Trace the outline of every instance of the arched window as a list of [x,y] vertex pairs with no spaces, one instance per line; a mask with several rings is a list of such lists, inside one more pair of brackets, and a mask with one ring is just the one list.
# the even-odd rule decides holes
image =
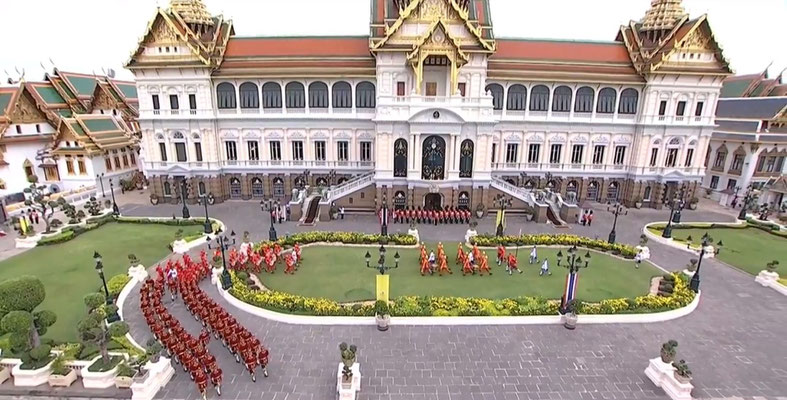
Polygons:
[[326,84],[322,82],[314,82],[309,85],[309,108],[328,108],[328,88]]
[[469,209],[470,203],[470,197],[468,192],[464,191],[461,191],[459,195],[457,203],[458,204],[458,208],[461,209],[465,210]]
[[614,113],[617,94],[615,90],[611,88],[603,88],[599,93],[597,108],[597,113],[608,114]]
[[169,197],[172,196],[172,190],[170,182],[164,182],[163,185],[163,193],[165,197]]
[[550,95],[548,87],[543,85],[538,85],[533,88],[531,92],[530,107],[530,111],[547,111],[549,107],[549,97]]
[[217,87],[217,103],[219,109],[236,109],[236,97],[235,88],[233,84],[226,82],[222,82]]
[[356,108],[375,108],[376,104],[376,100],[375,87],[371,82],[366,81],[359,83],[356,87]]
[[262,198],[264,193],[262,179],[256,177],[252,179],[251,183],[251,187],[252,197],[257,198]]
[[637,110],[638,102],[638,93],[635,89],[629,88],[622,91],[620,100],[619,111],[620,114],[636,114]]
[[598,201],[599,189],[599,183],[596,181],[591,181],[588,185],[587,196],[587,200],[594,201]]
[[573,203],[577,203],[578,192],[577,194],[578,188],[578,183],[576,180],[572,180],[568,182],[566,187],[567,199],[570,203],[573,199]]
[[526,110],[527,98],[527,90],[524,85],[516,84],[509,87],[508,91],[507,106],[506,104],[507,110],[522,111]]
[[259,96],[258,89],[257,85],[251,82],[245,82],[239,87],[240,93],[240,107],[246,109],[259,109]]
[[397,139],[394,144],[394,177],[407,177],[408,164],[408,142],[404,139]]
[[643,200],[643,201],[648,202],[651,200],[651,194],[652,190],[651,186],[647,186],[644,191]]
[[318,177],[315,182],[317,187],[325,187],[329,186],[328,183],[327,179],[323,177]]
[[233,198],[240,198],[242,194],[241,181],[237,178],[231,178],[230,181],[230,197]]
[[404,192],[402,191],[397,191],[395,194],[393,201],[394,207],[396,209],[404,209],[406,206],[406,196]]
[[273,178],[272,185],[273,196],[279,198],[284,197],[285,192],[284,187],[284,182],[282,178]]
[[278,83],[274,82],[266,82],[262,88],[263,108],[269,109],[280,108],[282,107],[282,96],[281,87]]
[[552,111],[557,112],[570,112],[572,99],[572,91],[569,87],[565,86],[560,86],[554,90],[554,95],[552,105]]
[[173,135],[173,140],[176,140],[181,141],[185,140],[185,138],[182,132],[175,132]]
[[609,202],[613,202],[617,201],[618,197],[619,189],[619,183],[617,182],[611,182],[608,188],[607,197],[607,201]]
[[198,195],[201,196],[205,196],[206,194],[206,186],[204,182],[199,182],[198,185]]
[[594,89],[586,86],[577,90],[575,102],[575,107],[573,111],[583,113],[590,113],[592,112],[595,93]]
[[494,110],[503,110],[503,97],[504,91],[502,86],[498,84],[494,83],[486,86],[485,91],[491,93],[493,100],[493,106]]
[[535,182],[533,179],[529,179],[525,182],[525,186],[523,186],[527,189],[533,189],[535,186]]
[[462,142],[460,148],[460,172],[459,176],[462,178],[472,178],[473,166],[474,144],[472,140],[468,139]]
[[303,85],[299,82],[290,82],[285,86],[286,106],[288,109],[293,108],[305,108],[305,93]]
[[305,187],[306,183],[303,177],[298,177],[294,179],[294,184],[296,188],[302,189]]
[[352,90],[350,84],[344,81],[340,81],[335,83],[332,88],[332,102],[333,108],[352,108]]

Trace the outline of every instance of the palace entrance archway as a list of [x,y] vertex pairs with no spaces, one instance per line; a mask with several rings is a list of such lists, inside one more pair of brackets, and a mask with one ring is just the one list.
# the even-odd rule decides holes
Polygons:
[[426,138],[423,143],[422,158],[422,179],[427,180],[440,180],[445,179],[446,144],[444,139],[439,136],[432,135]]
[[438,193],[430,193],[425,196],[424,201],[424,208],[427,210],[435,210],[442,209],[442,195]]

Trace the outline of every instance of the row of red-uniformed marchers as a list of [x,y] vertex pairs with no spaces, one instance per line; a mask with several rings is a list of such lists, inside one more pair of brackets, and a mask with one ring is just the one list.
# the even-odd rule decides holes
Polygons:
[[411,223],[440,224],[469,223],[471,218],[471,214],[469,210],[450,207],[444,209],[434,210],[428,210],[419,208],[406,208],[394,210],[392,215],[395,223]]
[[[199,287],[200,282],[210,276],[210,267],[204,250],[200,255],[200,262],[194,262],[188,255],[184,255],[182,261],[174,262],[168,261],[165,267],[158,266],[156,280],[148,279],[140,290],[142,311],[147,323],[156,339],[164,346],[170,356],[183,366],[184,371],[189,372],[203,398],[207,396],[208,378],[216,388],[218,394],[221,394],[222,371],[218,366],[215,358],[208,350],[211,330],[216,339],[221,339],[222,343],[235,357],[237,362],[243,361],[252,378],[256,382],[255,371],[258,366],[262,367],[263,374],[267,377],[267,366],[269,359],[269,353],[266,347],[244,327],[239,324],[231,315],[202,291]],[[186,331],[181,323],[170,314],[161,302],[166,286],[173,301],[179,294],[195,319],[202,322],[203,329],[198,339]]]
[[[477,273],[480,277],[485,273],[493,275],[488,263],[488,258],[485,252],[481,251],[475,244],[472,250],[466,253],[463,248],[463,244],[459,242],[455,261],[457,265],[461,266],[463,275],[473,275]],[[441,276],[445,273],[451,274],[453,273],[448,264],[446,255],[442,243],[438,243],[437,248],[437,254],[432,250],[427,256],[427,249],[425,244],[422,244],[420,250],[420,272],[422,276],[428,274],[432,275],[437,271]],[[510,276],[515,271],[521,273],[524,272],[517,267],[517,257],[512,253],[506,254],[505,246],[499,245],[497,249],[497,265],[505,267]],[[535,247],[531,252],[531,264],[537,259]],[[542,268],[541,276],[548,272],[548,264],[545,263]]]

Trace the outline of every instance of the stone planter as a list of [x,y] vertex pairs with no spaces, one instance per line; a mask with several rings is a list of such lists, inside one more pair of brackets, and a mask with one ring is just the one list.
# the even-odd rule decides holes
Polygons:
[[676,370],[674,373],[674,377],[679,383],[684,384],[689,384],[691,381],[691,377],[686,377],[681,375],[680,376]]
[[375,318],[376,323],[379,331],[386,331],[389,329],[390,321],[390,315],[376,315]]
[[12,375],[14,378],[14,386],[21,387],[32,387],[44,384],[48,382],[48,378],[51,374],[51,366],[54,360],[42,368],[31,370],[24,370],[20,368],[21,364],[15,366],[12,370]]
[[658,387],[662,388],[667,396],[674,400],[692,400],[691,392],[694,386],[689,382],[684,383],[678,380],[676,376],[675,369],[672,365],[662,362],[661,358],[649,359],[649,364],[645,371],[645,375]]
[[691,271],[687,269],[683,269],[685,270],[682,270],[682,273],[688,277],[691,278],[696,273],[693,271]]
[[574,330],[576,328],[576,324],[578,319],[577,315],[573,313],[568,313],[564,315],[564,327],[570,330]]
[[134,379],[133,377],[117,376],[115,378],[115,387],[119,389],[124,389],[131,388]]
[[8,367],[0,367],[0,384],[1,384],[10,378],[12,368]]
[[642,202],[635,202],[635,204],[634,204],[636,209],[641,209],[643,204]]
[[173,252],[180,254],[185,254],[188,250],[188,244],[189,243],[184,240],[177,240],[172,243]]
[[131,386],[132,392],[131,400],[151,400],[161,388],[169,382],[174,375],[175,371],[171,364],[169,358],[161,357],[157,363],[153,363],[149,362],[145,364],[144,368],[147,372],[143,377],[135,377]]
[[48,376],[48,382],[50,387],[68,387],[72,385],[77,379],[77,374],[75,370],[71,370],[65,375],[57,375],[53,374]]
[[[82,370],[82,378],[83,386],[88,389],[94,388],[95,389],[103,389],[111,387],[115,385],[115,378],[117,374],[118,366],[116,366],[112,369],[104,372],[91,372],[87,367]],[[94,359],[91,365],[101,357],[99,356]]]
[[698,206],[698,203],[694,202],[696,203],[690,203],[689,205],[689,209],[692,210],[696,210]]
[[476,217],[480,219],[481,218],[484,216],[484,211],[482,210],[476,210],[475,213]]

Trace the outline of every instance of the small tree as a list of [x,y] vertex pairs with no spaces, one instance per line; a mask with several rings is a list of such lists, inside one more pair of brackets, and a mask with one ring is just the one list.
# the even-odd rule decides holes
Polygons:
[[45,224],[45,233],[50,233],[51,229],[50,220],[54,214],[57,203],[51,200],[48,194],[45,193],[46,186],[41,185],[37,185],[37,177],[31,175],[29,179],[31,183],[29,187],[24,189],[24,193],[28,195],[25,200],[25,206],[39,213]]
[[140,264],[140,262],[136,255],[132,253],[131,253],[129,254],[128,255],[128,259],[131,267],[135,267]]
[[78,323],[77,329],[84,344],[93,344],[99,347],[103,363],[108,363],[110,359],[107,347],[109,341],[113,338],[121,337],[128,333],[129,329],[128,325],[124,321],[119,321],[108,324],[105,322],[106,316],[116,311],[117,306],[113,305],[105,305],[106,299],[104,294],[100,293],[94,293],[84,296],[84,302],[88,309],[88,315]]
[[31,276],[23,276],[18,278],[11,279],[0,283],[0,334],[8,333],[11,346],[15,352],[26,353],[41,345],[40,336],[45,334],[48,328],[56,322],[56,316],[53,312],[46,310],[33,311],[45,300],[45,288],[38,278]]
[[96,216],[100,214],[101,210],[101,206],[94,196],[91,196],[87,202],[86,202],[84,207],[88,212],[91,216]]
[[775,272],[779,264],[779,261],[777,260],[773,260],[766,265],[767,269],[767,271],[771,272]]

